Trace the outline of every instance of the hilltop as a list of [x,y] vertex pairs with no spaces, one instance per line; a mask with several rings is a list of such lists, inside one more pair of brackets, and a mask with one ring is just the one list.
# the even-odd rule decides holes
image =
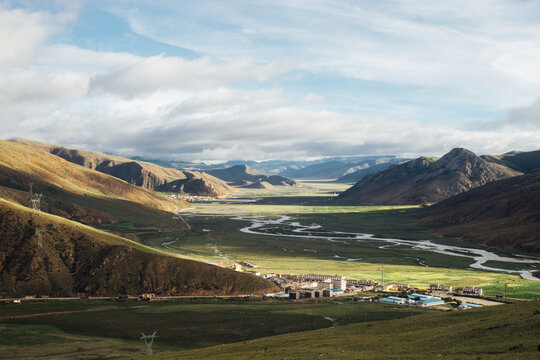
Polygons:
[[540,150],[536,150],[538,151],[522,152],[516,151],[501,155],[486,155],[481,157],[491,162],[500,164],[520,172],[527,173],[539,168],[540,168]]
[[365,176],[357,183],[338,197],[340,203],[368,205],[366,204],[422,204],[438,202],[450,197],[494,181],[522,174],[518,171],[488,161],[465,149],[455,148],[439,159],[434,158],[422,157],[398,165],[394,165],[383,171]]
[[29,145],[62,158],[70,162],[114,176],[131,184],[151,190],[166,192],[186,193],[193,195],[216,197],[222,197],[233,191],[225,182],[210,175],[196,171],[185,171],[161,166],[150,162],[138,161],[118,156],[110,155],[98,152],[74,149],[32,141],[21,139],[13,139],[13,141]]
[[139,294],[147,292],[169,295],[195,294],[199,295],[256,293],[274,290],[275,285],[259,277],[191,260],[176,258],[129,240],[53,215],[37,211],[0,199],[0,229],[2,229],[2,241],[0,245],[0,294],[20,296],[30,294],[57,296],[67,296],[82,293],[97,295]]
[[514,248],[524,251],[540,254],[540,169],[535,172],[493,182],[450,198],[423,210],[421,216],[421,223],[437,226],[437,232],[446,235],[456,238],[463,238],[483,245],[509,249]]
[[235,165],[227,168],[207,170],[206,172],[216,177],[225,181],[234,183],[236,182],[247,181],[255,183],[260,182],[265,182],[272,185],[293,186],[302,186],[294,180],[277,175],[268,175],[254,170],[249,166],[244,164],[242,165]]

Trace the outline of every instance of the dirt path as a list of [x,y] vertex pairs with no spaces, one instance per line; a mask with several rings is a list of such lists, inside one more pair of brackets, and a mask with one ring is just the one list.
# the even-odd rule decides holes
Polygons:
[[70,314],[77,313],[92,312],[106,310],[114,309],[116,307],[112,306],[108,306],[106,307],[101,307],[93,309],[79,310],[64,311],[50,312],[45,313],[29,314],[10,316],[8,316],[0,317],[0,320],[17,319],[21,319],[41,316],[56,315]]

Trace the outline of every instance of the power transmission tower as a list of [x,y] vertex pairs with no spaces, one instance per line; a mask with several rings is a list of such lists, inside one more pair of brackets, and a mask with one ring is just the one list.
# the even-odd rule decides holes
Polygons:
[[156,331],[153,331],[155,332],[151,335],[145,335],[145,334],[141,332],[142,336],[140,339],[140,340],[144,340],[146,345],[146,355],[148,356],[152,355],[152,345],[154,341],[155,338],[159,336],[156,335]]
[[37,211],[41,211],[40,205],[42,196],[41,192],[40,194],[34,194],[34,195],[31,201],[33,209]]
[[381,283],[384,290],[384,266],[382,266],[381,269]]
[[38,238],[38,247],[42,248],[42,239],[43,229],[36,229],[36,234]]

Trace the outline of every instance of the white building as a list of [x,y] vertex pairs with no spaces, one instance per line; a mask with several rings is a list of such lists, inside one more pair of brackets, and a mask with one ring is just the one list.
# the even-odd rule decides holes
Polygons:
[[345,277],[343,276],[342,276],[338,279],[336,279],[332,281],[333,288],[337,290],[345,290],[347,286],[347,282]]

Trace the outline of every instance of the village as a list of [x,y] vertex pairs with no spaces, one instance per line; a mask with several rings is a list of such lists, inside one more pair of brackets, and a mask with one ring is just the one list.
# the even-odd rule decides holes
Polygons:
[[239,263],[234,263],[229,267],[234,270],[250,273],[274,281],[283,291],[276,293],[268,294],[264,297],[286,299],[296,301],[307,301],[318,299],[345,296],[371,295],[357,298],[364,301],[374,301],[394,305],[412,306],[442,310],[449,310],[453,309],[464,310],[490,305],[502,304],[502,303],[484,299],[482,288],[468,287],[453,289],[452,285],[432,284],[425,288],[413,287],[403,283],[389,284],[384,283],[384,272],[382,271],[381,281],[349,279],[341,275],[309,274],[280,274],[276,273],[262,274],[255,270],[259,267],[252,260],[245,260]]

